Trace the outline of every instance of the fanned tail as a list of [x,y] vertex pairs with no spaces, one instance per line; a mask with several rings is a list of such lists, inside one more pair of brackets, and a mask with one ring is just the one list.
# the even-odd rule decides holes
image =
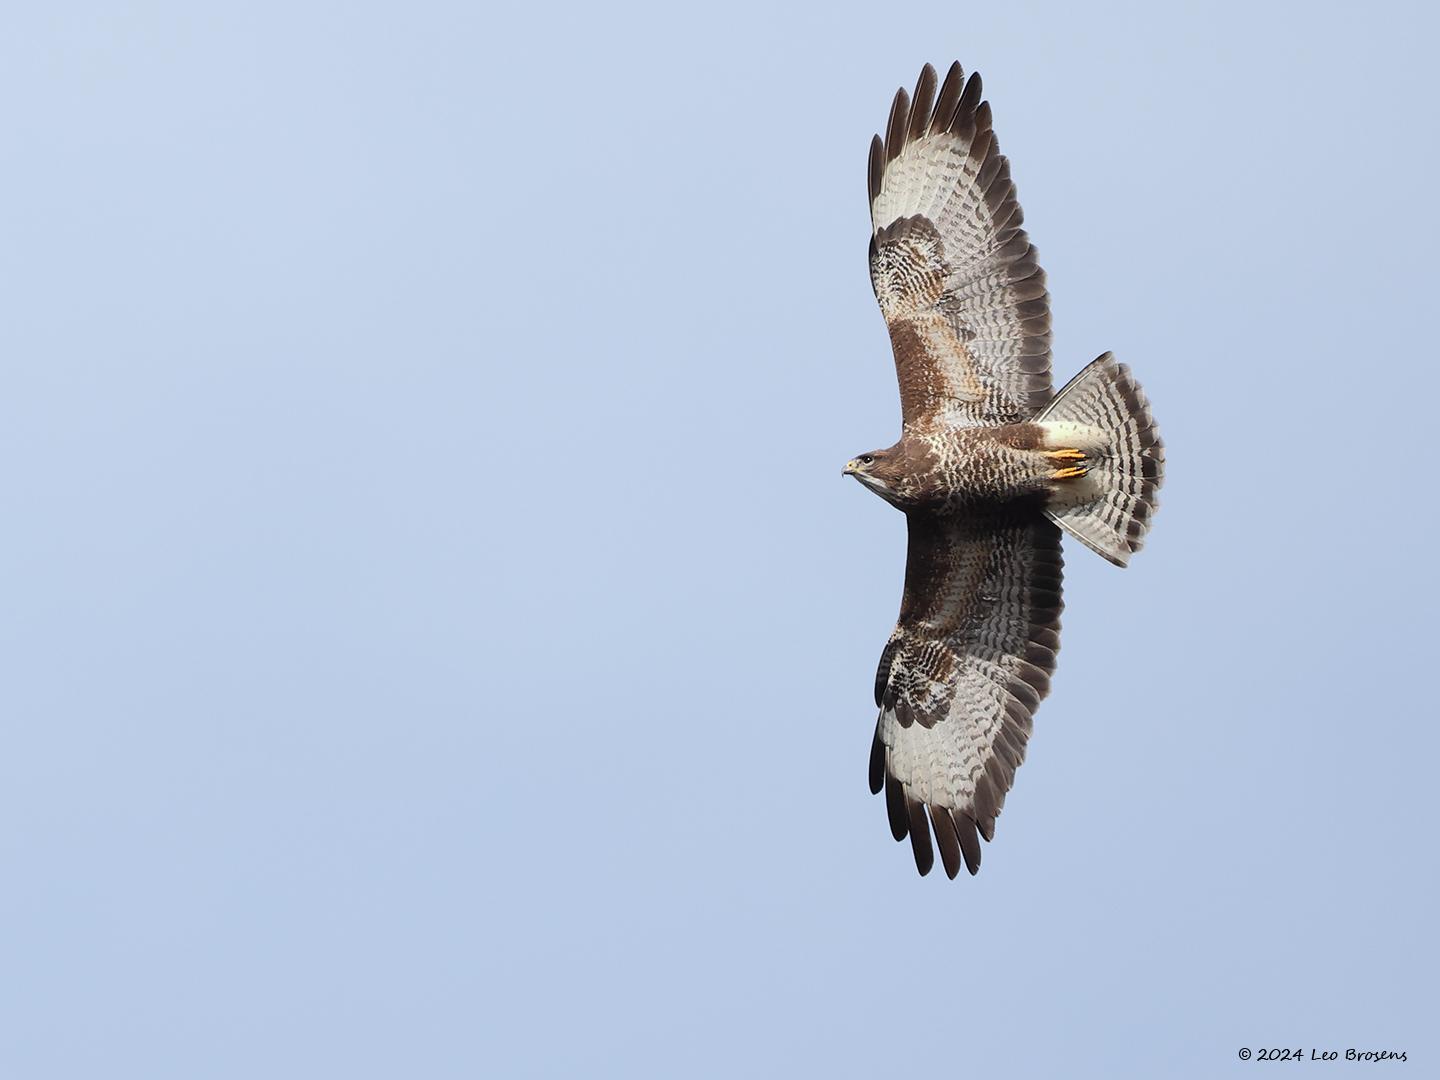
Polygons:
[[[1045,428],[1050,447],[1078,448],[1084,455],[1083,476],[1056,484],[1045,513],[1065,531],[1116,565],[1124,566],[1142,545],[1157,504],[1156,494],[1163,480],[1164,448],[1144,394],[1127,367],[1107,353],[1093,361],[1060,390],[1034,421]],[[1082,471],[1077,468],[1065,471],[1076,475]]]

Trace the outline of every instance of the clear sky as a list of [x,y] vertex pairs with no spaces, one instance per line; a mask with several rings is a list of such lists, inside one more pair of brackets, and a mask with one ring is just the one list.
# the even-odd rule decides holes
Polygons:
[[[49,4],[8,11],[0,28],[0,498],[0,1076],[28,1079],[568,1076],[1219,1077],[1282,1067],[1237,1058],[1242,1046],[1327,1049],[1398,1051],[1415,1077],[1437,1065],[1433,489],[1434,485],[1435,21],[1422,4],[967,5],[545,4]],[[1071,543],[1061,666],[979,878],[919,877],[865,785],[874,668],[900,602],[904,520],[839,469],[899,432],[893,366],[866,274],[865,156],[896,86],[955,58],[981,71],[1053,294],[1057,379],[1112,348],[1147,387],[1169,449],[1168,481],[1148,548],[1123,573]]]

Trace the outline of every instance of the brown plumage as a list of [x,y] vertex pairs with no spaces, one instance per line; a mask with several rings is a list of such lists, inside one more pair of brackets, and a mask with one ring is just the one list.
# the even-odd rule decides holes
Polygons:
[[870,249],[871,280],[890,333],[901,398],[902,436],[892,447],[858,456],[844,470],[907,514],[909,539],[902,610],[877,670],[875,693],[879,713],[870,760],[870,788],[884,794],[892,833],[898,841],[909,837],[918,870],[928,873],[937,849],[948,877],[980,868],[980,837],[988,840],[1026,750],[1034,712],[1048,691],[1059,645],[1063,529],[1120,566],[1141,546],[1163,475],[1163,450],[1143,394],[1127,370],[1105,354],[1052,397],[1049,311],[1045,277],[1026,234],[1008,163],[999,151],[978,74],[966,79],[956,63],[941,84],[927,64],[912,95],[897,91],[883,138],[871,142],[868,178],[873,228]]

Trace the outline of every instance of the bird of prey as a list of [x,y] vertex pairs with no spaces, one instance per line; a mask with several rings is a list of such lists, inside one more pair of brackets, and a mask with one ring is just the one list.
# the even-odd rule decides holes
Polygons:
[[880,660],[874,689],[879,712],[870,761],[870,790],[884,793],[894,839],[910,838],[918,871],[929,873],[936,846],[952,880],[963,865],[974,874],[1026,749],[1036,708],[1047,693],[1059,645],[1063,531],[1122,568],[1141,546],[1155,509],[1163,472],[1164,451],[1146,399],[1127,368],[1106,353],[1088,365],[1057,394],[1052,394],[1050,314],[1044,273],[1025,231],[1008,162],[999,150],[978,74],[966,78],[957,62],[939,85],[934,68],[925,65],[911,98],[902,87],[895,96],[886,131],[871,144],[868,173],[872,226],[869,255],[872,284],[891,337],[900,390],[903,432],[895,445],[856,456],[842,470],[907,515],[908,549],[901,613]]

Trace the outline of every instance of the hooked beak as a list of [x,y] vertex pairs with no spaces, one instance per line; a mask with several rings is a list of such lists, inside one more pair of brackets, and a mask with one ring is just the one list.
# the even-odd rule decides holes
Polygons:
[[857,474],[859,471],[859,467],[857,461],[853,459],[848,462],[842,471],[842,476],[853,475]]

